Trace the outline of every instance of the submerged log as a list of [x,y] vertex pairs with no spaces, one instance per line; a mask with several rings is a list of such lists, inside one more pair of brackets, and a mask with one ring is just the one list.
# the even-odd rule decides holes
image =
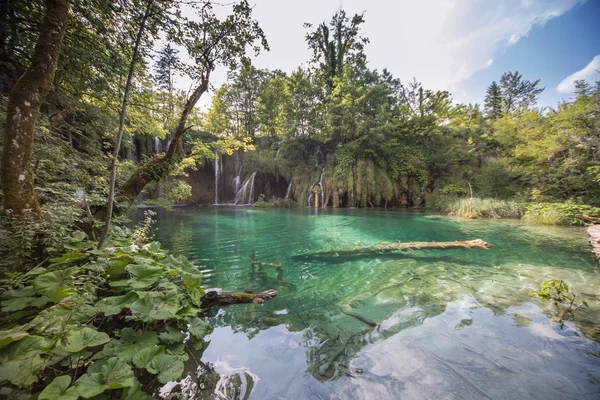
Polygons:
[[310,253],[306,253],[294,256],[295,258],[304,259],[337,257],[343,257],[378,254],[399,251],[407,251],[420,250],[437,249],[450,250],[448,249],[480,248],[487,249],[492,247],[492,245],[480,239],[475,240],[443,242],[383,242],[369,246],[356,246],[332,250],[319,251]]
[[575,216],[580,219],[585,221],[597,223],[600,223],[600,218],[596,217],[593,217],[585,215],[580,214],[576,214]]
[[250,291],[237,292],[226,294],[220,294],[216,291],[209,291],[201,298],[202,308],[211,308],[227,305],[249,303],[259,304],[276,296],[278,291],[271,289],[261,292],[254,293]]

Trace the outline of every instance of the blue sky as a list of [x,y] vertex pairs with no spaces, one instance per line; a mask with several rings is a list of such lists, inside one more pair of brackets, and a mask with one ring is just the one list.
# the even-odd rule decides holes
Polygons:
[[[498,80],[503,72],[518,70],[526,78],[531,80],[540,79],[540,85],[546,88],[539,100],[540,105],[555,106],[562,99],[568,100],[571,95],[570,91],[561,93],[557,89],[559,83],[572,74],[585,68],[596,56],[600,55],[600,0],[589,0],[585,3],[578,4],[562,15],[549,20],[542,26],[534,27],[526,36],[519,39],[516,43],[497,50],[492,65],[475,73],[461,85],[468,94],[468,99],[472,101],[481,102],[483,94],[480,90],[494,80]],[[592,82],[596,79],[600,79],[600,74],[597,72],[586,78]],[[600,69],[599,64],[592,72],[596,69]]]
[[[482,102],[487,86],[494,80],[498,80],[503,72],[518,70],[529,80],[541,79],[541,85],[547,88],[538,101],[541,106],[556,106],[558,100],[570,98],[572,89],[572,81],[577,78],[585,78],[592,82],[600,77],[600,4],[599,0],[322,0],[252,0],[253,14],[265,32],[271,49],[254,58],[254,63],[258,68],[280,69],[288,73],[307,62],[311,55],[305,43],[304,22],[316,24],[328,20],[341,6],[350,14],[365,12],[365,21],[361,32],[371,40],[365,49],[371,68],[381,69],[386,68],[404,82],[417,78],[428,89],[449,90],[457,102]],[[212,83],[216,88],[225,82],[227,71],[221,68],[212,75]],[[187,90],[194,84],[183,77],[176,85]],[[199,105],[205,109],[210,103],[210,95],[202,98]]]

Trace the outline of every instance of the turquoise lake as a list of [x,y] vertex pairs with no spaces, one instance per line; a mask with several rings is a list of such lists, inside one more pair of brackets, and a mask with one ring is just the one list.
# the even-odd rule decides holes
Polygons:
[[[583,228],[560,228],[533,226],[510,220],[463,220],[411,211],[307,209],[277,210],[234,207],[184,208],[158,212],[155,237],[169,250],[186,256],[202,270],[204,287],[228,291],[277,289],[279,295],[266,303],[230,306],[215,310],[208,320],[215,327],[205,351],[197,356],[202,368],[188,361],[188,377],[178,384],[163,388],[164,393],[180,391],[195,398],[298,399],[600,399],[600,343],[589,338],[600,338],[600,278],[598,263],[591,254]],[[428,250],[347,257],[303,258],[304,253],[375,244],[384,241],[449,241],[482,239],[494,245],[491,249]],[[587,300],[590,308],[577,310],[574,320],[561,324],[551,321],[554,304],[532,297],[530,292],[551,277],[565,280],[578,298]],[[250,262],[252,251],[259,261],[279,265],[260,268]]]

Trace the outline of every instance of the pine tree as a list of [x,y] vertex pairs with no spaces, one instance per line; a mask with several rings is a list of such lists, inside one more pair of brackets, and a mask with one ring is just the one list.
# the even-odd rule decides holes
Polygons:
[[171,94],[173,87],[173,78],[175,66],[179,59],[178,54],[177,56],[178,50],[174,49],[169,43],[158,52],[158,58],[155,65],[155,72],[154,79],[162,90],[166,90]]
[[493,81],[491,85],[487,88],[484,103],[484,107],[486,118],[492,120],[496,120],[502,116],[502,94],[499,86],[496,81]]
[[533,81],[525,80],[519,72],[515,71],[502,74],[499,84],[502,96],[502,110],[503,114],[511,114],[524,108],[534,106],[540,93],[543,92],[544,88],[538,88],[539,80]]

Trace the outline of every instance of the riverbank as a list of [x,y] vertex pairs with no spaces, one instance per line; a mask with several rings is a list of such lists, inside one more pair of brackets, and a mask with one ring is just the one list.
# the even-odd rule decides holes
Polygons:
[[596,224],[589,227],[588,227],[587,231],[590,243],[592,246],[592,251],[596,257],[600,260],[600,224]]

